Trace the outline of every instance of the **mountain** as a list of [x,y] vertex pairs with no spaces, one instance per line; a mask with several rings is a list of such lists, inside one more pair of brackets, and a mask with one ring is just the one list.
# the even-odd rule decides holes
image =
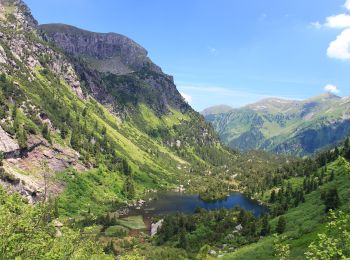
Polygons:
[[233,109],[233,108],[227,105],[216,105],[218,106],[213,106],[206,109],[201,112],[202,115],[205,116],[221,114],[226,113]]
[[[62,196],[60,207],[64,214],[71,216],[87,208],[96,215],[104,214],[118,203],[141,197],[149,190],[162,189],[173,189],[182,185],[186,190],[204,194],[209,198],[226,196],[228,189],[245,189],[242,183],[246,181],[243,165],[260,172],[268,172],[267,168],[286,159],[259,153],[248,155],[240,154],[223,146],[211,125],[188,105],[178,91],[172,77],[166,74],[150,60],[145,49],[127,37],[114,33],[97,33],[62,24],[38,25],[25,4],[19,0],[1,1],[0,46],[0,154],[4,159],[0,183],[9,190],[18,192],[34,203],[48,197]],[[251,157],[262,163],[256,166]],[[270,164],[264,163],[267,156]],[[235,180],[231,181],[230,177],[235,176]],[[97,197],[96,190],[100,190]]]
[[258,149],[269,151],[279,154],[303,155],[312,154],[326,147],[334,145],[350,134],[350,102],[349,98],[341,98],[330,93],[325,94],[301,101],[272,98],[265,99],[253,104],[238,109],[234,109],[222,114],[215,114],[206,113],[205,117],[207,121],[213,124],[222,141],[231,147],[243,151]]

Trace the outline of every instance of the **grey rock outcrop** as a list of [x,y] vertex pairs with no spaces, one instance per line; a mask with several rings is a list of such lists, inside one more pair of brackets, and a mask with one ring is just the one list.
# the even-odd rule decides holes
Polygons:
[[162,219],[158,221],[159,222],[153,223],[151,225],[151,236],[153,236],[157,234],[158,230],[162,227],[163,223],[164,220]]
[[[0,15],[0,73],[10,74],[9,68],[15,71],[21,71],[21,63],[24,64],[33,71],[45,65],[49,67],[59,77],[67,82],[75,93],[82,99],[84,98],[81,88],[79,78],[75,72],[73,67],[71,64],[62,53],[58,52],[46,44],[42,43],[42,38],[37,33],[37,28],[38,24],[31,14],[30,10],[24,2],[20,0],[0,0],[0,8],[2,11]],[[34,40],[26,36],[26,34],[20,32],[32,33],[37,39]],[[10,30],[18,33],[4,33]],[[6,56],[4,48],[8,50],[8,54]],[[10,66],[3,66],[4,63]]]
[[174,108],[183,111],[189,110],[190,106],[186,103],[178,91],[171,76],[164,74],[159,67],[152,62],[148,57],[145,49],[130,39],[122,35],[114,33],[99,33],[91,32],[67,25],[61,24],[48,24],[39,26],[42,32],[43,36],[67,53],[71,57],[77,71],[82,81],[84,81],[88,92],[100,102],[111,107],[114,113],[123,119],[128,112],[132,113],[134,108],[140,103],[145,103],[155,111],[157,115],[161,115],[169,113],[169,108]]
[[18,143],[5,132],[0,125],[0,151],[5,153],[10,152],[11,152],[15,151],[19,149],[19,147]]
[[93,68],[101,72],[108,72],[116,74],[126,74],[131,72],[140,70],[146,66],[150,67],[154,71],[161,72],[161,69],[157,66],[153,64],[147,56],[147,51],[138,44],[127,37],[116,33],[98,33],[86,31],[69,25],[61,24],[47,24],[38,26],[43,33],[59,47],[61,48],[73,56],[85,59]]

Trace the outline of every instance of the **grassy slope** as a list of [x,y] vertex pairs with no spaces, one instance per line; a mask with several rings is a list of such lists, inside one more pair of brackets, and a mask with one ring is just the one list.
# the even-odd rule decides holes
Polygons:
[[[291,259],[305,259],[304,254],[308,246],[317,236],[317,234],[322,232],[325,226],[326,216],[324,213],[324,207],[320,197],[322,190],[325,190],[330,187],[337,187],[341,202],[341,209],[345,210],[349,209],[350,196],[349,181],[350,164],[342,158],[340,158],[328,166],[327,173],[329,174],[333,169],[335,172],[335,179],[333,182],[327,183],[315,191],[305,196],[306,202],[295,208],[290,209],[285,215],[287,222],[286,230],[284,234],[288,238],[286,242],[291,245]],[[274,259],[273,252],[273,236],[269,236],[262,239],[257,243],[252,244],[239,249],[234,253],[225,255],[222,259]],[[272,228],[276,227],[277,218],[271,221]],[[300,181],[298,185],[302,185]]]

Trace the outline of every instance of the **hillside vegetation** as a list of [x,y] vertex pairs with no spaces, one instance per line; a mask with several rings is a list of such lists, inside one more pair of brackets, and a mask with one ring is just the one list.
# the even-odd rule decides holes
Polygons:
[[276,98],[266,99],[256,103],[237,109],[232,109],[227,112],[219,113],[209,113],[205,110],[204,114],[207,121],[212,123],[215,129],[218,133],[222,142],[234,149],[245,151],[257,149],[268,151],[279,154],[301,155],[300,156],[313,154],[318,151],[333,146],[344,139],[350,132],[349,114],[350,98],[341,98],[329,93],[324,94],[302,101],[285,100]]

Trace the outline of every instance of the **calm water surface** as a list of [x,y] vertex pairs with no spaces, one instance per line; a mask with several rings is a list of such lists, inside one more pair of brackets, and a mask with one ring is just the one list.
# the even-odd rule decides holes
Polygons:
[[133,209],[131,213],[136,213],[149,216],[156,215],[165,215],[179,212],[182,213],[194,213],[197,207],[209,210],[219,209],[221,208],[230,209],[236,206],[240,206],[240,207],[250,211],[256,216],[258,216],[268,211],[266,207],[240,193],[236,192],[232,193],[227,197],[225,199],[221,200],[207,202],[200,200],[199,195],[195,195],[173,192],[158,192],[160,193],[152,194],[154,199],[155,196],[156,198],[151,201],[147,201],[143,207],[139,210]]

